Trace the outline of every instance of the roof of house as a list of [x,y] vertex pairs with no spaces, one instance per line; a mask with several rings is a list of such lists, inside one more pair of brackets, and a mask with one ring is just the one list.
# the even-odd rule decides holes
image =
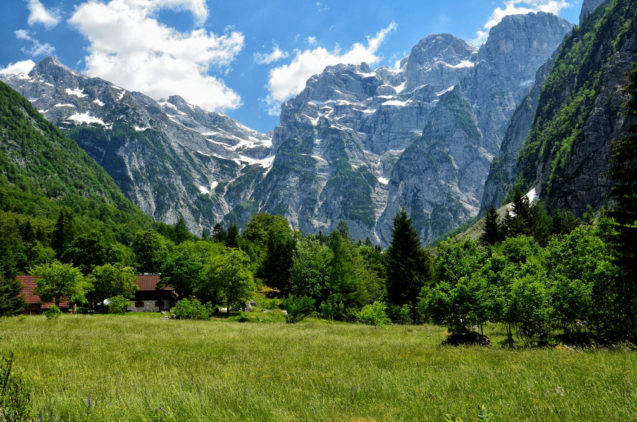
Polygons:
[[[160,276],[157,274],[141,274],[137,276],[137,285],[139,291],[155,291],[157,286],[160,281]],[[161,290],[170,291],[174,291],[173,287],[165,286],[160,289]]]
[[[35,293],[35,289],[37,286],[36,281],[40,276],[24,275],[18,275],[17,278],[22,284],[23,287],[21,293],[24,297],[25,302],[27,305],[40,304],[41,300],[39,296]],[[62,298],[60,302],[60,308],[69,308],[68,298]],[[45,303],[42,303],[42,308],[47,309],[55,303],[53,302],[49,302]]]

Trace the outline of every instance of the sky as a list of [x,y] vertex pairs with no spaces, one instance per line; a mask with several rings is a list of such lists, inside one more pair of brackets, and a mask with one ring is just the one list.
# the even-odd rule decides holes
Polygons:
[[263,132],[271,130],[279,123],[280,103],[300,93],[309,77],[322,71],[325,66],[339,63],[368,64],[372,67],[393,66],[422,38],[435,33],[450,33],[478,46],[485,41],[489,30],[506,15],[542,11],[554,13],[577,24],[582,0],[231,0],[0,0],[0,73],[17,73],[29,70],[33,63],[53,54],[68,67],[91,77],[100,77],[132,91],[140,91],[156,99],[176,94],[207,110],[222,112],[250,127]]

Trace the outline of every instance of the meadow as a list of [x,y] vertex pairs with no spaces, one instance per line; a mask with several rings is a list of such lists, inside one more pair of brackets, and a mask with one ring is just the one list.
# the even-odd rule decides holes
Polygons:
[[506,349],[496,344],[504,335],[492,326],[487,332],[495,345],[488,347],[453,347],[440,345],[447,335],[443,327],[431,326],[394,326],[379,328],[364,325],[311,320],[289,325],[273,315],[260,323],[244,323],[218,320],[206,321],[165,320],[154,314],[117,316],[103,315],[66,315],[50,321],[39,315],[0,319],[0,353],[15,353],[14,371],[31,391],[34,416],[43,420],[230,421],[326,421],[445,420],[445,415],[454,415],[466,421],[477,420],[482,405],[495,421],[637,420],[637,352],[619,349],[571,350],[562,348]]

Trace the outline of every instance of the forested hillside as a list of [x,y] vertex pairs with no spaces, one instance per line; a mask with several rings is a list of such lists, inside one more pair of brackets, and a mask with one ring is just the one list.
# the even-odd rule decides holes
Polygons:
[[67,239],[54,237],[54,226],[64,221],[73,222],[67,228],[67,233],[93,234],[105,242],[115,244],[130,244],[136,231],[153,225],[152,219],[144,214],[125,198],[110,176],[73,141],[65,136],[34,109],[28,101],[6,85],[0,82],[0,250],[0,259],[4,272],[9,269],[25,271],[28,266],[49,260]]

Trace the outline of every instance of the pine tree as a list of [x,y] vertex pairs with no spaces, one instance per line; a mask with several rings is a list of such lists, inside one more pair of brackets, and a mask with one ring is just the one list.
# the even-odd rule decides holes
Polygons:
[[10,277],[0,276],[0,316],[10,316],[20,314],[24,308],[25,304],[24,300],[24,296],[20,295],[22,288],[22,284],[14,277]]
[[184,219],[180,218],[176,224],[174,230],[174,240],[176,244],[180,244],[189,239],[191,235],[186,226]]
[[625,330],[625,334],[637,339],[637,209],[637,62],[635,60],[626,88],[629,98],[625,105],[624,113],[631,124],[626,135],[614,143],[611,156],[611,167],[607,175],[614,183],[614,187],[610,191],[610,197],[614,204],[610,214],[615,220],[617,233],[613,240],[613,245],[618,264],[624,273],[622,279],[617,287],[617,294],[621,302],[618,314],[623,314],[622,321],[618,321],[618,326]]
[[416,308],[417,298],[422,288],[431,279],[431,266],[429,258],[421,248],[421,243],[409,217],[405,211],[401,210],[394,219],[393,238],[387,252],[387,292],[389,304],[401,306],[406,304],[410,306],[412,313],[412,318],[416,318]]
[[227,234],[225,230],[221,225],[220,223],[216,223],[213,229],[212,238],[212,239],[217,242],[224,243],[226,238]]
[[497,212],[492,206],[487,212],[485,218],[485,222],[484,231],[480,239],[481,243],[485,245],[493,245],[503,240],[503,233],[499,223],[498,224],[497,217],[498,217]]
[[239,246],[239,230],[237,226],[233,224],[229,228],[225,237],[224,241],[226,246],[232,248],[238,248]]
[[56,252],[58,256],[61,256],[67,246],[70,244],[74,237],[73,216],[69,211],[62,210],[59,215],[52,235],[51,245]]

